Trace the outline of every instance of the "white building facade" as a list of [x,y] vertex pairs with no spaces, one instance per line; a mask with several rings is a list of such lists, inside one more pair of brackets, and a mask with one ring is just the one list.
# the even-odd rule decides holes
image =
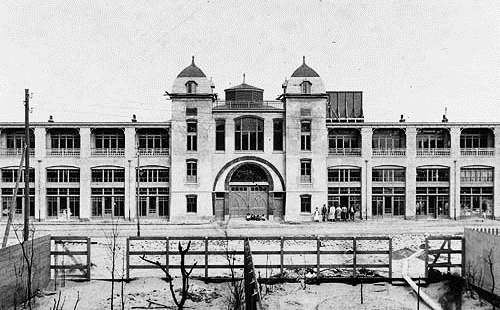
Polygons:
[[[310,221],[312,211],[323,206],[355,206],[359,218],[392,217],[409,219],[487,217],[500,218],[500,174],[500,123],[452,123],[445,119],[441,122],[408,123],[403,121],[376,123],[364,122],[361,91],[327,91],[320,76],[304,62],[283,85],[283,94],[274,101],[263,101],[263,90],[245,83],[225,90],[225,100],[219,100],[211,82],[193,62],[177,76],[169,95],[171,99],[171,121],[162,123],[129,122],[75,123],[48,122],[31,124],[30,215],[35,221],[66,220],[96,221],[114,218],[134,221],[138,217],[163,221],[180,221],[221,220],[233,217],[243,217],[248,213],[264,215],[271,220]],[[5,220],[12,201],[24,140],[24,123],[4,123],[0,121],[0,184],[2,212],[0,219]],[[22,216],[24,209],[24,182],[22,177],[16,205],[16,216]]]

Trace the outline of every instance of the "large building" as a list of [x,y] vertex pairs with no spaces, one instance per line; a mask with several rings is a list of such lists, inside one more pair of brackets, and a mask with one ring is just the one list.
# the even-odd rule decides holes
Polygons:
[[[408,219],[483,217],[500,218],[500,186],[495,186],[495,180],[500,180],[500,123],[451,123],[444,117],[442,122],[364,122],[361,91],[327,91],[319,74],[303,62],[282,85],[284,93],[275,101],[263,101],[263,90],[245,83],[225,90],[225,101],[219,100],[212,83],[192,59],[192,63],[179,73],[168,95],[171,100],[171,121],[162,123],[129,122],[75,123],[59,122],[31,123],[30,154],[30,216],[37,220],[97,220],[113,218],[133,220],[137,217],[167,221],[223,220],[232,217],[244,217],[247,213],[264,214],[270,219],[309,221],[315,208],[326,204],[330,206],[354,206],[360,218],[397,217]],[[0,123],[0,153],[2,218],[6,219],[7,209],[12,202],[18,167],[24,143],[24,123]],[[16,215],[21,216],[24,209],[24,182],[18,192]]]

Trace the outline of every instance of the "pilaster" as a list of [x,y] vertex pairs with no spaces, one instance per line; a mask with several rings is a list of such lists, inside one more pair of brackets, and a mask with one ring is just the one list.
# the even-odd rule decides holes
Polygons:
[[125,139],[125,158],[130,159],[135,157],[136,155],[136,149],[137,145],[136,140],[136,128],[128,127],[126,127],[124,131]]
[[406,164],[406,180],[405,184],[406,192],[406,200],[405,219],[414,219],[416,215],[416,165],[415,161],[416,157],[416,141],[417,131],[416,127],[407,127],[406,132],[406,155],[407,159]]
[[82,127],[79,132],[80,134],[80,143],[81,147],[80,152],[80,158],[88,158],[90,157],[92,145],[91,140],[91,129],[88,127]]

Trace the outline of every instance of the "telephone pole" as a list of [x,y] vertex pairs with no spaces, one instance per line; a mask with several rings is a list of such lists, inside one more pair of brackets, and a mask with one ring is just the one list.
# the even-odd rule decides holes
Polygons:
[[29,104],[29,89],[25,89],[25,151],[25,159],[24,176],[25,184],[24,193],[25,197],[24,214],[24,227],[23,238],[24,242],[28,241],[29,237],[29,223],[30,207],[29,184],[29,167],[30,143],[29,120],[29,111],[30,113]]

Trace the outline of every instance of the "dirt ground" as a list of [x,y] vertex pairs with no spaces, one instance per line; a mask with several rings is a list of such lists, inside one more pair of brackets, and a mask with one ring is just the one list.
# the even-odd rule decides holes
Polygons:
[[[361,303],[361,285],[352,286],[347,284],[331,283],[304,286],[298,283],[287,283],[263,286],[263,303],[264,309],[277,309],[290,310],[313,309],[323,310],[330,309],[375,309],[396,310],[417,309],[418,301],[414,292],[407,286],[395,286],[385,283],[363,284],[363,303]],[[159,278],[143,278],[134,280],[124,285],[124,309],[157,309],[161,308],[160,304],[175,309],[173,301],[168,288],[168,284]],[[64,303],[64,309],[73,309],[79,295],[78,310],[110,309],[110,292],[111,283],[106,281],[92,281],[88,283],[78,283],[68,281],[66,287],[60,289],[61,295],[60,303]],[[229,283],[207,284],[201,281],[192,280],[190,289],[191,297],[186,303],[186,309],[229,309]],[[464,294],[462,309],[474,310],[491,309],[491,305],[476,299],[469,298],[468,294]],[[38,298],[36,309],[51,309],[58,298],[57,294]],[[437,283],[422,289],[431,294],[436,301],[443,295],[444,291],[442,283]],[[121,309],[120,284],[116,282],[114,303],[116,309]],[[431,309],[420,300],[419,309],[424,310]],[[177,279],[174,284],[179,285]]]
[[[376,220],[351,223],[293,223],[229,221],[224,223],[200,223],[196,225],[168,225],[151,222],[142,224],[141,236],[222,236],[226,234],[230,236],[301,236],[308,235],[353,236],[382,236],[389,235],[393,237],[393,275],[398,278],[401,273],[402,259],[408,257],[422,247],[426,234],[442,234],[449,235],[462,234],[464,227],[480,226],[485,227],[499,227],[499,221],[479,220],[461,221],[444,220],[428,221]],[[356,286],[334,283],[315,285],[307,285],[304,290],[299,283],[273,285],[265,290],[263,301],[267,309],[417,309],[417,299],[409,286],[392,286],[384,284],[364,284],[363,289],[363,304],[361,304],[360,285]],[[60,281],[57,288],[61,293],[61,301],[65,299],[64,309],[73,309],[79,291],[81,299],[78,304],[78,309],[109,309],[110,302],[111,282],[104,280],[110,278],[110,258],[107,249],[110,240],[104,236],[110,232],[113,223],[86,224],[76,223],[35,223],[36,236],[48,234],[57,235],[87,235],[92,237],[92,279],[99,279],[86,283],[78,283],[67,280],[63,288]],[[134,279],[124,286],[125,309],[141,309],[154,308],[156,303],[174,306],[168,290],[168,284],[161,280],[162,274],[159,270],[146,271],[139,270],[130,275]],[[188,309],[228,309],[228,284],[206,284],[201,281],[193,280],[191,289],[193,298],[187,302]],[[135,236],[135,225],[129,222],[119,224],[119,240],[120,251],[124,250],[125,236]],[[411,259],[409,266],[409,276],[414,277],[423,277],[424,263],[421,256]],[[38,309],[51,309],[57,294],[38,298]],[[437,301],[443,293],[442,286],[432,285],[425,289]],[[465,299],[463,309],[487,309],[479,304],[479,300]],[[267,249],[273,245],[253,241],[251,245],[252,249]],[[115,306],[120,304],[120,283],[115,285]],[[296,256],[288,258],[301,264],[309,258]],[[288,245],[292,248],[306,248],[313,245],[295,243]],[[45,290],[55,292],[53,284]],[[338,257],[339,260],[348,261],[350,257]],[[370,257],[371,261],[382,259],[377,257]],[[380,271],[380,276],[386,276],[385,271]],[[193,250],[202,246],[193,244]],[[427,309],[424,305],[420,303],[420,309]],[[15,243],[11,233],[10,243]],[[173,282],[178,286],[179,278]],[[149,248],[151,244],[140,245]],[[124,261],[118,256],[117,262]],[[122,270],[119,263],[118,274]],[[220,275],[228,273],[220,270]],[[262,273],[271,271],[261,269]]]

